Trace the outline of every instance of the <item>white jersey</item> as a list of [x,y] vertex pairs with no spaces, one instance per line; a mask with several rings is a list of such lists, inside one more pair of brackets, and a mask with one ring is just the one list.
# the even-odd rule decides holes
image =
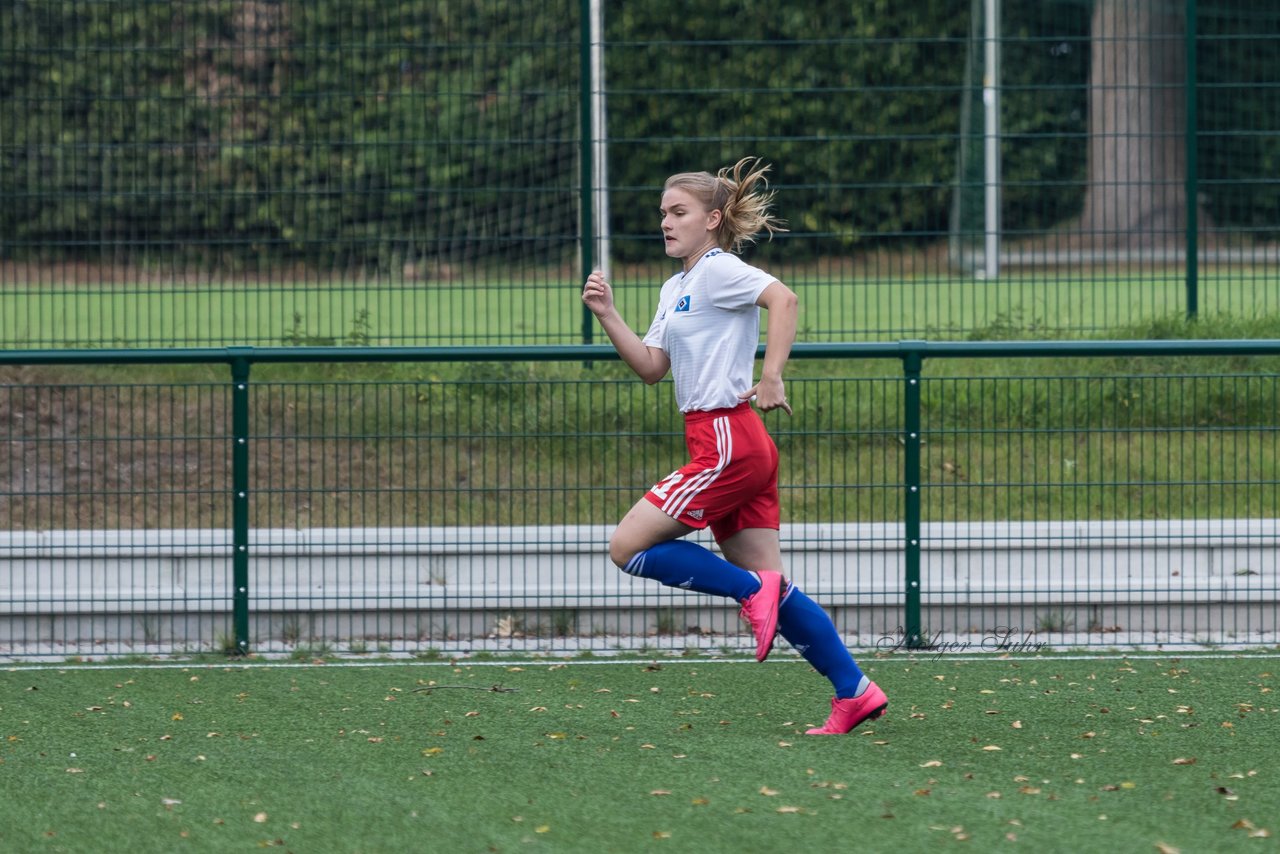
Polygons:
[[643,340],[646,345],[662,349],[670,359],[677,405],[681,412],[702,411],[733,407],[743,402],[737,396],[752,387],[754,363],[760,335],[758,297],[776,278],[723,250],[713,249],[700,258],[691,271],[674,275],[662,287],[655,317]]

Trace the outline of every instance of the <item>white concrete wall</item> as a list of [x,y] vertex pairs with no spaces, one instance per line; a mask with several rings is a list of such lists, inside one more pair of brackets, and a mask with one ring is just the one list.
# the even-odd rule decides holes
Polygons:
[[[250,613],[256,615],[360,613],[495,614],[525,609],[618,612],[667,604],[663,589],[618,572],[607,559],[607,526],[512,527],[255,530],[250,541]],[[1274,633],[1280,595],[1280,519],[1119,522],[937,523],[922,528],[921,601],[936,623],[947,608],[998,621],[1003,609],[1046,607],[1131,608],[1135,606],[1250,608],[1249,626]],[[59,531],[0,533],[0,621],[55,620],[91,614],[75,632],[129,638],[147,615],[164,615],[167,635],[181,635],[175,617],[200,631],[230,611],[232,580],[229,530],[165,530],[161,531]],[[904,557],[900,526],[885,524],[788,525],[782,532],[788,575],[831,610],[875,608],[889,622],[902,607]],[[724,601],[678,591],[670,601],[691,611],[724,611]],[[60,630],[34,621],[13,636],[57,636]],[[113,627],[113,614],[130,621]]]
[[[624,608],[636,593],[635,580],[617,571],[607,559],[608,528],[604,526],[255,530],[250,535],[250,596],[253,607],[307,608],[322,601],[384,607],[428,606],[446,598],[454,607],[499,606],[506,602],[564,597],[560,605],[607,604]],[[1275,589],[1280,572],[1280,520],[1199,520],[1144,522],[939,523],[922,527],[922,599],[941,602],[973,597],[992,603],[1052,599],[1071,601],[1180,601],[1200,593],[1218,598],[1250,600]],[[91,606],[92,611],[133,610],[155,602],[187,602],[193,610],[218,609],[231,595],[230,532],[219,530],[168,530],[160,531],[63,531],[0,533],[0,614]],[[782,531],[787,570],[808,589],[831,597],[883,595],[899,601],[903,588],[903,550],[898,525],[790,525]]]

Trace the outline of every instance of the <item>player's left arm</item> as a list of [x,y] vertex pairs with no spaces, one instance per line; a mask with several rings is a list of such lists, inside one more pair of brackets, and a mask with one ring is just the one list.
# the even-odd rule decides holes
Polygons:
[[757,385],[741,396],[748,400],[753,394],[760,410],[766,412],[780,407],[789,415],[793,413],[787,399],[782,375],[795,340],[798,315],[798,298],[792,290],[776,279],[767,286],[757,299],[756,304],[767,310],[766,349],[761,377]]

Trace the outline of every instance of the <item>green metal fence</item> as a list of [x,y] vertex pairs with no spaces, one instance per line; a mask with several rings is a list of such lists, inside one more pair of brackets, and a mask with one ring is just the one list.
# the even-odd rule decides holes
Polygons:
[[[684,459],[681,427],[665,386],[647,387],[628,377],[608,347],[533,348],[241,348],[159,351],[47,351],[0,354],[7,378],[0,388],[0,519],[0,655],[103,655],[213,651],[314,655],[320,652],[438,654],[489,651],[746,651],[753,642],[728,603],[636,580],[614,569],[606,554],[610,527],[653,481]],[[965,649],[1280,644],[1280,340],[1265,341],[996,343],[922,342],[798,345],[788,390],[797,414],[767,416],[781,451],[787,573],[830,610],[851,647]],[[136,374],[147,364],[204,373],[140,382]]]
[[632,324],[647,323],[655,286],[671,272],[656,243],[657,188],[671,171],[716,167],[753,153],[774,162],[778,208],[792,230],[750,254],[802,293],[804,341],[958,339],[1014,330],[1021,335],[1144,337],[1152,321],[1185,314],[1275,317],[1279,313],[1280,7],[1248,0],[981,0],[938,4],[760,3],[666,0],[620,6],[584,0],[391,3],[363,0],[195,2],[190,0],[29,0],[0,7],[0,340],[5,348],[316,345],[574,344],[592,337],[576,293],[587,268],[608,267]]

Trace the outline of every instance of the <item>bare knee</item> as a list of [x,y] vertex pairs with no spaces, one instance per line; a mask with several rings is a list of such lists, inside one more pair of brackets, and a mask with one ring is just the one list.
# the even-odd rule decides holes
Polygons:
[[632,559],[640,550],[628,543],[616,533],[610,538],[609,548],[610,560],[620,569],[624,569]]
[[638,555],[656,544],[681,537],[694,530],[668,516],[648,501],[641,498],[621,520],[611,536],[609,546],[610,557],[616,566],[623,569]]

